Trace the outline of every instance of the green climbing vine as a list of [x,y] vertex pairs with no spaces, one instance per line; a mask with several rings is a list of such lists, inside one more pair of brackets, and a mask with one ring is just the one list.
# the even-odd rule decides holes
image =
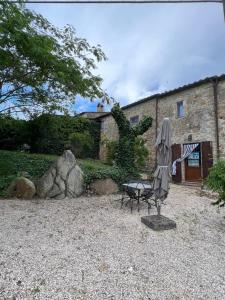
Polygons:
[[115,104],[111,110],[113,118],[117,124],[119,132],[119,140],[118,147],[115,160],[117,166],[123,168],[127,173],[132,174],[137,174],[137,169],[135,163],[135,141],[136,137],[141,135],[147,131],[151,127],[152,123],[152,118],[149,116],[145,116],[137,125],[133,126],[130,124],[129,120],[127,120],[125,115],[119,105],[120,104]]

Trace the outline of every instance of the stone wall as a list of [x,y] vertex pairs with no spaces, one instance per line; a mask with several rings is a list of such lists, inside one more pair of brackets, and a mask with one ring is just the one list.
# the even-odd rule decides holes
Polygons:
[[223,81],[219,83],[218,90],[218,118],[219,136],[219,143],[220,157],[224,159],[225,159],[225,81]]
[[[162,96],[158,100],[158,128],[161,125],[163,118],[168,117],[171,119],[173,131],[172,143],[182,144],[192,142],[196,142],[211,141],[213,144],[213,159],[215,162],[217,157],[216,144],[216,137],[215,116],[214,103],[213,84],[209,82],[194,87],[190,87],[184,90]],[[150,115],[154,120],[151,128],[144,134],[144,138],[147,140],[146,144],[150,152],[148,163],[149,168],[154,168],[155,164],[155,150],[154,146],[156,137],[156,99],[152,98],[145,102],[142,102],[130,107],[124,109],[125,115],[129,118],[133,116],[139,115],[139,119],[145,115]],[[220,149],[221,157],[225,158],[225,80],[219,82],[218,91],[218,107],[219,125]],[[106,136],[110,139],[118,139],[118,132],[113,118],[110,115],[101,119],[104,123],[101,137]],[[177,102],[183,101],[185,115],[181,118],[177,118]],[[100,159],[105,159],[105,150],[101,145],[100,150]],[[189,141],[188,138],[191,134],[193,140]]]
[[[172,123],[173,132],[172,139],[172,143],[183,144],[191,142],[196,143],[194,142],[213,141],[213,159],[215,162],[216,156],[216,143],[215,127],[214,108],[213,87],[211,83],[207,83],[200,86],[187,89],[175,94],[165,97],[159,99],[158,116],[159,123],[160,125],[164,117],[169,117]],[[183,101],[184,105],[184,118],[177,118],[177,102]],[[182,180],[184,180],[184,161],[181,165],[182,169]],[[192,135],[192,141],[187,140],[189,135]]]

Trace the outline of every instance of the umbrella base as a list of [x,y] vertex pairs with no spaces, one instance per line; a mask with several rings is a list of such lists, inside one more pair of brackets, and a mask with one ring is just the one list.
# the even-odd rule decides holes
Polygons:
[[167,230],[176,228],[176,223],[172,220],[162,215],[158,216],[159,215],[149,215],[151,216],[147,216],[141,217],[141,222],[145,224],[147,226],[156,231]]

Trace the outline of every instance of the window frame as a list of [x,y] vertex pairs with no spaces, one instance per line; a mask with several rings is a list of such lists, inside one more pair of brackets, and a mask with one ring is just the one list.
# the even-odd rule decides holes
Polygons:
[[[180,119],[183,118],[184,118],[185,114],[184,107],[184,101],[182,100],[177,102],[176,103],[176,117]],[[181,104],[182,106],[183,112],[182,110],[183,114],[178,114],[181,112],[180,107]]]
[[[130,118],[130,124],[133,126],[137,125],[140,121],[139,115],[135,115],[131,117]],[[137,118],[137,122],[134,122],[131,120],[135,118]]]

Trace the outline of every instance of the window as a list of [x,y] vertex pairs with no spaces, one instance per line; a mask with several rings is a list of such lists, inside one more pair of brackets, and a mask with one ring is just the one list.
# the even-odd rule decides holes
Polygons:
[[177,102],[177,117],[180,118],[184,117],[184,108],[183,101],[179,101],[181,102]]
[[136,116],[130,117],[130,121],[131,125],[135,125],[139,123],[139,117],[137,114]]
[[187,166],[190,167],[200,167],[201,165],[201,157],[200,148],[200,144],[198,144],[198,145],[193,151],[187,158]]

